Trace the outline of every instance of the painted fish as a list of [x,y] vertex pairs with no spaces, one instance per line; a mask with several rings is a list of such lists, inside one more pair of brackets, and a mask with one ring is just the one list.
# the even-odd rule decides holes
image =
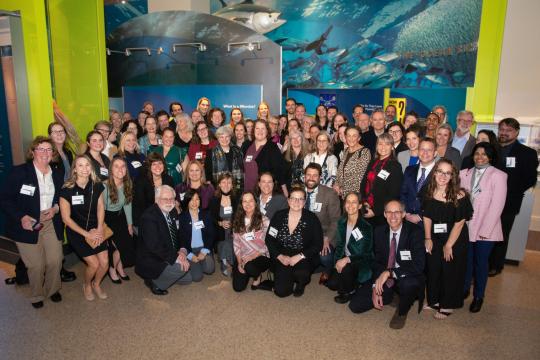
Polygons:
[[239,23],[261,34],[267,33],[275,29],[284,24],[287,20],[279,19],[281,13],[276,10],[264,6],[253,4],[253,1],[244,1],[241,3],[233,5],[227,5],[224,1],[220,1],[224,7],[213,14],[214,15]]

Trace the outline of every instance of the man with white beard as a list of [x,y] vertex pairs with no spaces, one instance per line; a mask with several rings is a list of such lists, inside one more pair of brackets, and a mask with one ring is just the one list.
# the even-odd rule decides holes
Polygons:
[[471,134],[470,130],[474,122],[474,115],[472,111],[463,110],[458,113],[457,118],[457,126],[452,142],[452,146],[460,151],[460,154],[462,159],[472,154],[472,150],[476,143],[475,137]]

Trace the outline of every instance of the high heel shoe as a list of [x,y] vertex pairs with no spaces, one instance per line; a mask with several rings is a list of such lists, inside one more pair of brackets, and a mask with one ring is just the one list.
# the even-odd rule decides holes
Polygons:
[[[112,275],[111,274],[111,270],[109,270],[108,273],[108,275],[112,283],[117,284],[121,284],[122,282],[121,277],[120,277],[117,279],[113,279]],[[119,276],[119,274],[116,275]]]
[[92,288],[90,285],[90,290],[89,294],[86,290],[86,286],[87,286],[84,282],[82,285],[83,289],[83,293],[86,300],[91,301],[92,301],[95,299]]
[[121,280],[124,281],[129,281],[130,279],[130,278],[127,274],[124,276],[123,276],[119,274],[118,274]]
[[107,294],[100,288],[96,288],[96,285],[93,281],[92,284],[92,288],[93,290],[99,298],[103,300],[108,298]]

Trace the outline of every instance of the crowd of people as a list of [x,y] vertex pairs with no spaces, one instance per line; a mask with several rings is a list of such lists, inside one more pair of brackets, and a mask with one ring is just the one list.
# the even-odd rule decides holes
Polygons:
[[64,229],[68,246],[84,261],[83,296],[87,301],[109,297],[101,285],[107,275],[114,285],[131,280],[124,270],[131,266],[154,295],[166,295],[173,284],[186,285],[218,272],[231,278],[234,291],[267,290],[280,297],[302,296],[314,273],[320,273],[319,284],[335,292],[334,301],[348,306],[354,314],[384,307],[398,294],[400,302],[389,326],[396,329],[404,327],[409,310],[417,300],[420,310],[433,311],[435,319],[444,319],[463,306],[473,285],[470,312],[481,311],[488,277],[502,272],[509,236],[525,191],[536,183],[537,152],[517,141],[521,124],[511,117],[498,123],[498,137],[490,130],[481,130],[475,139],[471,131],[475,123],[473,113],[465,110],[458,113],[456,131],[448,124],[445,106],[438,105],[423,119],[410,111],[402,123],[395,121],[396,109],[392,105],[366,114],[361,104],[351,109],[352,121],[335,106],[318,105],[314,117],[307,116],[305,106],[290,98],[286,101],[284,114],[274,116],[266,102],[259,105],[256,119],[247,119],[240,108],[231,109],[229,122],[224,110],[212,107],[209,98],[200,98],[194,111],[186,114],[181,103],[173,101],[168,110],[155,111],[152,102],[145,102],[136,117],[112,111],[108,121],[98,121],[86,137],[82,147],[76,147],[65,120],[50,123],[47,136],[37,136],[29,146],[27,163],[14,167],[0,191],[0,204],[7,217],[7,235],[15,240],[30,282],[32,307],[42,308],[45,299],[61,302]]

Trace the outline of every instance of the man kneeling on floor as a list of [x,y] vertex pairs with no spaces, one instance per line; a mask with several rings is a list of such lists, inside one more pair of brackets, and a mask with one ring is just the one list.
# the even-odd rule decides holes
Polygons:
[[190,265],[187,259],[187,251],[183,245],[178,230],[178,214],[175,208],[175,190],[166,184],[155,188],[155,204],[146,210],[141,217],[140,224],[140,239],[137,249],[137,258],[135,272],[144,279],[145,285],[149,287],[154,295],[166,295],[168,288],[175,284],[188,284],[192,282],[192,277],[189,269]]
[[404,204],[394,199],[386,204],[384,214],[388,224],[377,227],[374,231],[373,244],[375,259],[373,267],[373,287],[365,286],[361,287],[353,296],[348,307],[355,313],[361,313],[374,308],[382,310],[384,305],[391,304],[395,292],[399,294],[399,305],[390,323],[390,328],[399,329],[404,327],[408,312],[417,297],[422,303],[425,279],[423,274],[426,254],[423,238],[423,231],[419,226],[404,220],[405,210]]

